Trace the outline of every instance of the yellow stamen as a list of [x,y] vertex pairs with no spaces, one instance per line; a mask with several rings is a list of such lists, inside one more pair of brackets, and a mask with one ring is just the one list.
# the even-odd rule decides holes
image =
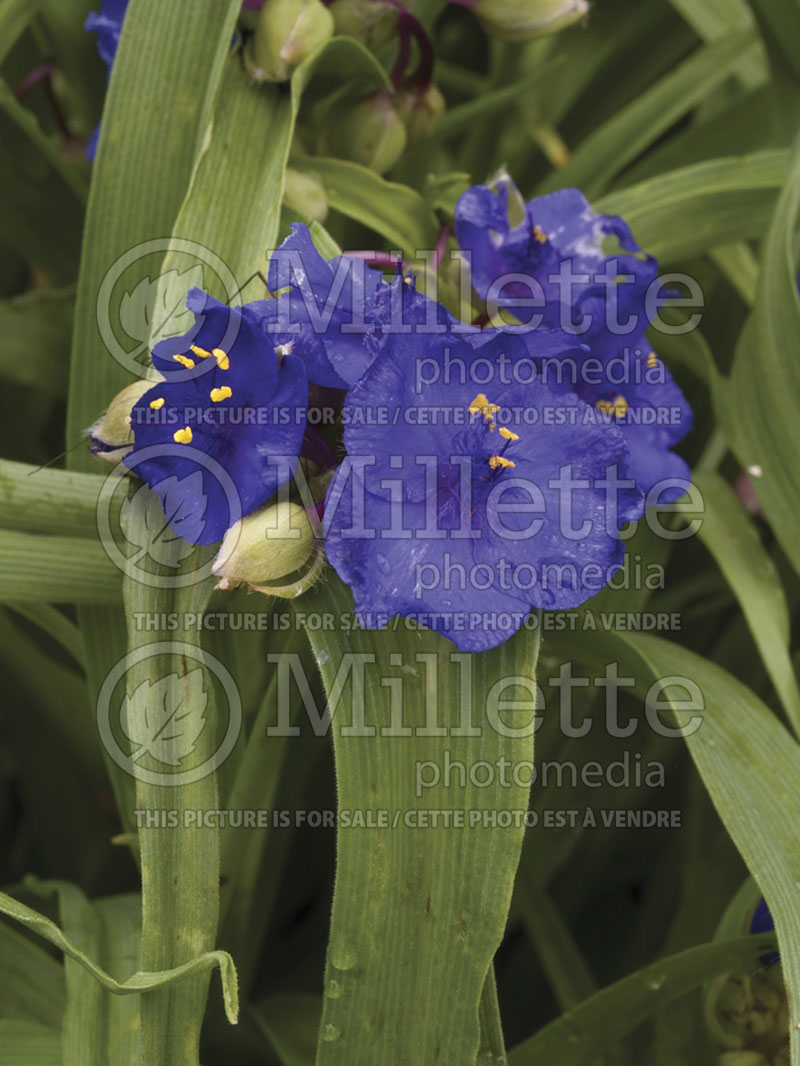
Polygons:
[[657,357],[655,352],[651,351],[648,356],[646,361],[649,368],[655,368],[657,365]]
[[210,396],[212,402],[217,403],[232,396],[232,391],[230,387],[226,386],[221,386],[223,387],[211,389]]
[[191,443],[193,436],[191,428],[187,426],[187,427],[174,431],[173,438],[177,444],[187,444]]
[[500,427],[499,434],[506,439],[511,441],[515,441],[519,439],[519,435],[510,430],[505,427]]
[[539,225],[535,225],[533,231],[533,236],[538,242],[543,244],[547,242],[547,237],[544,233]]
[[200,358],[207,358],[211,356],[211,352],[207,351],[201,347],[195,345],[191,345],[190,348],[191,351]]
[[502,456],[497,455],[495,456],[491,456],[489,460],[489,464],[492,469],[496,469],[500,467],[505,468],[512,468],[516,465],[514,462]]
[[217,361],[218,369],[225,370],[229,369],[229,356],[222,350],[218,348],[214,348],[211,353]]
[[149,406],[152,409],[157,410],[164,406],[165,400],[163,397],[160,397],[150,401]]
[[[499,405],[490,403],[484,393],[478,393],[468,408],[470,415],[482,414],[488,422],[493,423],[492,416],[500,409]],[[490,427],[494,429],[494,424]]]
[[625,416],[628,410],[628,404],[623,396],[619,395],[615,399],[613,403],[605,400],[601,400],[596,403],[596,407],[602,414],[609,415],[613,415],[617,418],[621,418]]
[[190,358],[186,356],[182,355],[174,355],[173,359],[184,366],[188,369],[191,369],[195,367],[195,362]]

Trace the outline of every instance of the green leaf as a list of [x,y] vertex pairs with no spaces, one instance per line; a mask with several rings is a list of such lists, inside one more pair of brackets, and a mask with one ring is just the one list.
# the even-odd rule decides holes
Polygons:
[[56,1030],[37,1023],[7,1019],[0,1019],[0,1066],[62,1066],[60,1033]]
[[[129,995],[158,989],[201,972],[219,968],[222,982],[226,1012],[231,1022],[235,1021],[238,1010],[238,995],[235,971],[231,957],[222,951],[206,952],[177,967],[161,972],[137,971],[120,981],[107,972],[50,919],[5,893],[0,893],[0,913],[16,920],[56,947],[88,973],[100,987],[116,995]],[[91,906],[77,887],[65,883],[26,878],[25,886],[40,896],[58,894],[65,923],[78,930],[86,930]],[[136,897],[129,897],[123,906],[129,910],[138,906]],[[128,958],[130,947],[121,951],[115,950],[117,958]],[[121,912],[117,901],[115,925],[121,927]]]
[[[619,660],[636,683],[635,691],[646,697],[649,714],[655,714],[654,699],[673,709],[693,760],[722,821],[763,894],[774,918],[789,1001],[796,1001],[800,987],[800,852],[796,846],[800,801],[795,783],[800,779],[800,747],[775,716],[751,690],[715,664],[669,641],[637,634],[585,634],[579,653],[582,662]],[[800,1030],[791,1026],[792,1066],[800,1065]],[[566,653],[567,649],[557,638],[552,642]]]
[[542,184],[539,193],[571,186],[580,187],[590,198],[602,192],[618,173],[725,79],[754,45],[755,38],[752,32],[731,34],[718,42],[700,49],[676,69],[598,128],[581,143],[565,166]]
[[795,43],[800,37],[800,8],[795,0],[751,0],[752,4],[773,36],[775,41],[783,50],[786,59],[796,78],[800,79],[800,59],[798,59]]
[[704,512],[699,534],[736,594],[762,658],[788,717],[796,732],[800,736],[800,693],[789,653],[790,619],[784,590],[776,568],[763,546],[757,530],[732,490],[720,476],[712,472],[696,471],[693,477],[704,499]]
[[106,82],[105,67],[98,55],[98,35],[85,31],[84,24],[88,14],[98,9],[95,0],[39,0],[41,9],[41,21],[46,38],[46,53],[56,63],[58,91],[65,106],[71,131],[87,138],[100,117]]
[[71,537],[43,536],[0,529],[0,602],[13,604],[34,602],[92,604],[114,604],[120,602],[122,575],[98,542]]
[[48,293],[32,292],[12,299],[0,301],[0,335],[4,338],[0,351],[0,377],[12,382],[25,385],[61,396],[66,393],[73,306],[73,290]]
[[[734,28],[743,30],[752,29],[755,25],[752,14],[745,0],[670,0],[672,5],[704,41],[711,42],[727,36]],[[742,82],[750,88],[761,84],[768,78],[768,70],[764,55],[752,50],[740,63],[736,71]]]
[[[196,0],[189,7],[166,5],[159,0],[130,0],[107,94],[86,219],[74,322],[66,446],[73,446],[131,377],[111,354],[98,327],[98,300],[103,280],[117,260],[143,243],[169,233],[184,197],[201,140],[207,127],[240,5],[236,0]],[[93,701],[108,671],[125,654],[125,625],[121,610],[80,609],[79,621],[86,648],[86,670]],[[131,830],[135,804],[131,778],[107,757],[107,767],[124,825]],[[129,290],[154,269],[152,256],[138,259],[124,271],[122,288]],[[68,453],[68,467],[97,470],[96,464],[83,449]],[[117,305],[110,299],[109,316],[112,321]],[[71,263],[77,262],[77,251],[71,255]]]
[[677,170],[605,196],[594,205],[597,210],[622,216],[630,226],[637,240],[648,252],[667,262],[690,257],[735,240],[746,240],[761,235],[773,211],[778,191],[786,182],[789,166],[789,154],[784,151],[764,151],[745,156],[713,160]]
[[[422,1062],[473,1063],[480,1047],[479,1007],[492,960],[502,937],[521,845],[528,794],[524,766],[532,762],[532,690],[538,647],[537,634],[524,630],[495,650],[479,655],[463,654],[433,632],[407,630],[402,619],[387,631],[308,632],[331,708],[340,812],[356,812],[384,820],[375,827],[342,825],[339,831],[337,868],[317,1066],[373,1066],[377,1062],[416,1066]],[[353,608],[349,590],[332,576],[304,599],[304,607],[346,617]],[[498,699],[519,701],[513,712],[507,707],[502,727],[488,717]],[[505,760],[507,776],[501,785],[499,760]],[[465,818],[464,828],[442,821]],[[449,788],[443,778],[452,766]]]
[[4,921],[0,925],[0,954],[3,960],[3,979],[0,988],[0,1019],[13,1018],[27,1021],[58,1030],[61,1024],[66,998],[63,967],[37,944]]
[[775,209],[764,247],[757,297],[750,327],[742,332],[729,384],[726,426],[730,441],[743,468],[753,470],[752,483],[773,530],[796,571],[800,573],[800,469],[796,460],[800,447],[800,425],[796,417],[794,399],[800,386],[800,307],[797,290],[794,236],[800,212],[800,149],[798,145],[786,183]]
[[774,938],[769,934],[701,945],[668,957],[638,971],[597,993],[540,1030],[537,1034],[514,1048],[509,1055],[509,1066],[538,1066],[543,1063],[559,1066],[579,1066],[589,1063],[661,1008],[730,969],[757,965],[758,957],[774,946]]
[[[800,778],[800,747],[763,703],[745,686],[717,666],[684,649],[655,637],[626,638],[655,677],[689,677],[701,690],[705,705],[702,726],[685,740],[711,798],[732,839],[762,891],[774,919],[789,1001],[795,1003],[800,992],[800,855],[796,846],[800,804],[796,783]],[[800,1064],[800,1029],[790,1026],[792,1066]],[[681,681],[664,693],[677,709],[686,697]]]
[[48,533],[97,538],[97,498],[106,479],[99,473],[87,474],[69,472],[48,468],[37,468],[31,465],[0,459],[0,527],[34,533]]
[[[237,0],[195,0],[188,9],[170,7],[157,0],[130,0],[106,100],[97,155],[94,163],[76,306],[67,443],[72,444],[130,379],[111,355],[98,329],[97,304],[102,281],[117,259],[144,242],[170,232],[188,186],[196,156],[211,113],[239,7]],[[129,291],[154,268],[152,255],[132,264],[123,277]],[[85,455],[71,455],[70,465],[88,467],[91,461]],[[113,318],[116,304],[108,309]]]
[[45,272],[51,284],[58,286],[74,282],[80,253],[86,191],[85,184],[74,169],[67,164],[56,146],[42,131],[34,115],[18,102],[4,82],[0,82],[0,138],[13,165],[4,166],[0,188],[4,201],[13,208],[4,214],[3,241]]
[[401,250],[412,257],[417,250],[433,249],[439,227],[431,209],[422,196],[407,186],[389,182],[373,171],[352,162],[332,158],[310,157],[293,160],[293,166],[301,171],[307,169],[322,181],[331,207],[369,227],[386,239],[393,249]]
[[4,61],[6,57],[26,28],[37,13],[41,0],[6,0],[0,11],[0,64]]

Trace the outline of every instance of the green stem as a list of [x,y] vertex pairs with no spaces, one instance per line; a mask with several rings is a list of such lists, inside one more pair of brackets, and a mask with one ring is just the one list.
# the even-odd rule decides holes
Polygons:
[[[136,809],[140,812],[172,811],[176,825],[166,827],[140,814],[139,835],[142,877],[142,928],[141,969],[160,972],[184,965],[214,948],[219,910],[219,838],[218,829],[197,824],[196,814],[219,809],[216,775],[213,771],[197,781],[171,786],[144,779],[144,773],[154,765],[146,758],[133,764],[136,781]],[[200,648],[199,625],[169,633],[169,641],[158,641],[159,635],[129,626],[128,704],[126,733],[136,727],[132,709],[144,691],[149,716],[157,715],[164,700],[180,707],[181,715],[196,709],[206,720],[187,765],[199,766],[212,757],[219,745],[214,686]],[[209,985],[209,973],[200,972],[143,996],[141,1010],[141,1066],[199,1066],[199,1040]],[[149,587],[126,578],[125,600],[128,619],[138,612],[165,612],[181,619],[201,614],[210,591],[210,583],[183,589]],[[144,493],[134,495],[128,519],[133,526],[144,527]],[[146,648],[156,640],[159,651],[149,656]],[[197,686],[197,669],[201,669],[202,684]],[[192,647],[199,648],[196,657],[189,654]],[[159,772],[168,768],[157,762]],[[164,679],[173,680],[163,689]]]

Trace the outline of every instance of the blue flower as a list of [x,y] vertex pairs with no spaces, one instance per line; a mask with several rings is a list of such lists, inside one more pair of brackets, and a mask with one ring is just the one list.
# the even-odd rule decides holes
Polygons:
[[101,12],[93,12],[88,15],[84,24],[85,30],[98,33],[97,47],[101,58],[106,65],[109,76],[118,46],[123,23],[128,5],[128,0],[101,0]]
[[[379,357],[347,395],[343,413],[347,457],[330,484],[325,505],[326,554],[342,579],[350,585],[359,615],[369,627],[384,625],[392,615],[407,615],[449,637],[462,650],[477,651],[500,643],[521,627],[531,607],[562,608],[577,606],[601,588],[622,562],[625,547],[617,534],[621,525],[642,515],[642,496],[626,473],[629,449],[623,433],[613,424],[596,423],[591,409],[574,394],[557,393],[538,380],[528,381],[530,363],[521,340],[490,330],[465,338],[453,327],[444,334],[389,334]],[[566,349],[575,341],[560,334],[541,334],[538,339],[543,355]]]
[[[573,331],[582,348],[571,353],[575,370],[567,383],[584,401],[616,421],[631,446],[630,472],[645,494],[662,481],[673,481],[658,491],[658,502],[668,503],[682,496],[689,482],[689,470],[684,460],[670,450],[683,439],[693,425],[692,411],[668,371],[644,338],[650,323],[646,299],[648,290],[657,278],[658,262],[641,251],[623,219],[595,213],[577,189],[564,189],[524,203],[511,182],[503,182],[495,192],[484,186],[472,187],[460,197],[455,214],[456,231],[462,251],[469,253],[473,289],[487,302],[491,313],[495,307],[516,313],[526,325],[509,327],[528,338],[531,355],[536,351],[536,325]],[[515,197],[522,220],[513,227],[509,220],[509,193]],[[533,313],[529,309],[532,298],[539,303]]]
[[187,307],[195,314],[195,325],[187,334],[159,342],[152,351],[153,365],[166,379],[153,386],[133,407],[131,418],[135,446],[123,461],[159,496],[167,519],[176,533],[197,544],[210,544],[220,540],[232,524],[267,501],[293,475],[306,424],[307,380],[303,361],[292,355],[279,356],[264,335],[259,319],[246,307],[230,308],[195,288],[187,295]]
[[302,223],[291,225],[292,233],[273,254],[269,265],[268,282],[271,291],[282,294],[279,299],[255,302],[249,306],[262,317],[263,327],[277,344],[293,343],[293,349],[303,355],[310,383],[345,390],[360,378],[378,355],[386,335],[394,329],[408,330],[423,323],[437,323],[443,328],[454,320],[442,305],[427,299],[416,290],[413,279],[399,274],[389,282],[364,259],[342,256],[326,261],[315,247],[308,228]]
[[[751,919],[749,931],[752,934],[760,934],[774,931],[774,921],[765,899],[761,897],[756,907]],[[778,952],[769,953],[761,957],[761,962],[767,966],[772,966],[780,961],[780,956]]]

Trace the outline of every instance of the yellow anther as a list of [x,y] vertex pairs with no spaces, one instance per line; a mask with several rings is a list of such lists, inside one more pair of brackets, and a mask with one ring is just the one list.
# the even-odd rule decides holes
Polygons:
[[514,462],[502,456],[497,455],[495,456],[491,456],[489,460],[489,464],[492,469],[503,468],[512,468],[515,466]]
[[195,345],[191,345],[190,348],[191,351],[200,358],[207,358],[211,356],[211,352],[210,352],[203,348]]
[[649,368],[655,368],[657,365],[657,357],[655,352],[651,351],[648,356],[646,361]]
[[211,353],[217,361],[218,368],[222,370],[227,370],[229,367],[229,356],[222,350],[218,348],[214,348]]
[[173,438],[177,444],[187,444],[191,443],[193,436],[191,428],[187,426],[187,427],[174,431]]
[[160,397],[150,401],[149,406],[152,409],[157,410],[164,406],[165,400],[163,397]]
[[217,403],[232,396],[232,391],[230,387],[226,386],[221,386],[223,387],[211,389],[210,396],[212,402]]
[[535,225],[533,229],[533,236],[538,242],[543,244],[547,242],[547,237],[544,233],[539,225]]
[[184,366],[188,369],[194,368],[195,364],[194,360],[188,357],[183,355],[178,354],[173,356],[174,361],[178,362]]
[[623,396],[618,395],[613,402],[601,400],[596,403],[596,407],[603,415],[613,415],[617,418],[623,418],[626,414],[628,410],[628,404]]
[[510,430],[505,427],[501,427],[499,431],[500,436],[504,437],[506,439],[511,441],[515,441],[519,439],[519,435]]
[[495,428],[492,416],[500,409],[499,405],[490,403],[484,393],[479,393],[468,407],[470,415],[482,414],[486,420],[492,424],[491,428]]

